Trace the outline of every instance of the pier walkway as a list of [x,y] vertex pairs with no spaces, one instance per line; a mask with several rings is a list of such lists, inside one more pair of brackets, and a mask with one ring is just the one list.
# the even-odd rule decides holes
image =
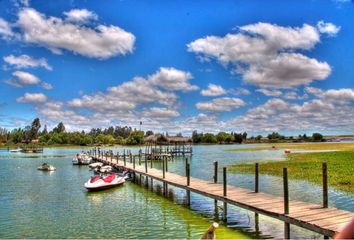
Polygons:
[[192,177],[189,177],[190,170],[186,169],[188,176],[181,176],[177,174],[153,168],[147,167],[147,162],[140,165],[134,162],[124,162],[120,159],[109,157],[108,158],[93,156],[94,160],[102,162],[121,169],[126,169],[162,182],[174,186],[193,192],[233,205],[261,214],[275,218],[285,223],[285,234],[289,236],[289,223],[321,234],[327,237],[333,237],[336,232],[340,231],[341,227],[350,221],[354,217],[354,213],[330,207],[324,209],[321,205],[291,200],[287,204],[284,198],[263,193],[257,193],[253,191],[224,184],[210,182]]

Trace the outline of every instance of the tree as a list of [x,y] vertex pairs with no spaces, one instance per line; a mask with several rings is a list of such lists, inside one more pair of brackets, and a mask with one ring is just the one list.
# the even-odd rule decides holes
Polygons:
[[244,132],[242,135],[242,137],[244,140],[247,139],[247,132]]
[[43,131],[42,130],[42,135],[48,134],[47,125],[45,125]]
[[260,141],[262,139],[262,135],[259,135],[254,138],[258,141]]
[[196,131],[193,131],[192,135],[192,139],[193,143],[201,143],[203,138],[203,133],[197,134],[199,133],[195,130]]
[[154,132],[150,130],[148,130],[145,134],[146,137],[150,136],[154,134]]
[[217,139],[215,135],[211,133],[207,133],[203,135],[203,137],[202,142],[207,143],[217,143]]
[[32,122],[30,132],[30,140],[35,139],[38,137],[38,132],[41,127],[40,120],[39,118],[35,118]]
[[313,132],[312,139],[314,142],[318,142],[323,141],[323,135],[319,133],[314,133]]
[[134,130],[136,131],[131,132],[130,136],[127,139],[126,143],[132,145],[139,144],[143,144],[144,142],[144,131]]
[[237,143],[241,144],[243,141],[243,134],[239,133],[240,134],[234,133],[234,142]]
[[63,123],[61,121],[53,130],[53,132],[58,133],[66,132],[65,131],[65,127]]

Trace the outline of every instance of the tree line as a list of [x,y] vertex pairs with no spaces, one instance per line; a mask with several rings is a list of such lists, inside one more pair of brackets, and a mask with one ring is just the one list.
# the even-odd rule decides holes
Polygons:
[[[41,123],[39,118],[35,118],[30,125],[26,126],[23,128],[16,128],[10,131],[5,128],[0,128],[0,144],[6,145],[17,144],[30,144],[53,145],[69,144],[74,145],[112,144],[133,145],[144,144],[144,137],[155,134],[150,130],[145,132],[126,126],[112,126],[103,129],[99,128],[92,128],[89,132],[81,131],[76,131],[70,132],[66,130],[64,123],[60,122],[52,130],[48,131],[46,124],[41,131]],[[215,144],[249,143],[270,142],[281,142],[288,141],[293,142],[302,141],[324,141],[323,136],[319,133],[315,133],[311,136],[301,135],[297,137],[286,137],[276,132],[269,134],[266,138],[261,135],[248,137],[247,132],[239,133],[233,132],[229,133],[225,132],[220,132],[216,134],[210,133],[198,133],[197,131],[193,131],[192,136],[192,141],[196,144],[200,143]],[[177,136],[183,136],[180,132]]]

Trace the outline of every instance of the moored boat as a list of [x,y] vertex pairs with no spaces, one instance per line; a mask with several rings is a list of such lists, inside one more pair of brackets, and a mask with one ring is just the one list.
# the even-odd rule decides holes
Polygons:
[[110,174],[106,176],[96,175],[90,178],[84,185],[85,188],[90,191],[97,191],[115,187],[120,185],[124,184],[125,180],[123,177],[119,177],[117,174],[113,173]]
[[84,153],[80,153],[82,154],[77,154],[76,157],[74,157],[72,161],[73,165],[89,165],[91,163],[92,159],[93,158]]
[[36,169],[39,169],[37,170],[46,171],[55,171],[56,169],[55,167],[46,163],[44,163]]
[[17,148],[15,149],[11,149],[8,151],[13,152],[20,152],[23,150],[21,148]]

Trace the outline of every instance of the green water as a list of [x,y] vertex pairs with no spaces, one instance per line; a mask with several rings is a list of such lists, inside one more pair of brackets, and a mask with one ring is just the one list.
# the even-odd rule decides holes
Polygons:
[[[92,174],[87,167],[72,166],[71,159],[76,153],[88,149],[70,148],[53,148],[45,149],[43,154],[10,153],[6,151],[0,151],[0,238],[125,238],[134,239],[199,238],[213,221],[217,220],[221,225],[217,231],[217,239],[262,238],[283,238],[283,222],[260,215],[258,223],[254,217],[254,213],[229,205],[228,210],[228,222],[224,226],[221,221],[222,209],[215,213],[213,200],[197,194],[191,194],[191,204],[190,209],[183,206],[185,199],[185,191],[170,187],[169,198],[161,197],[161,184],[155,180],[153,191],[136,184],[128,182],[123,186],[111,190],[94,193],[88,193],[83,185]],[[213,176],[213,161],[218,160],[220,177],[222,167],[239,163],[250,163],[284,159],[283,151],[231,152],[226,149],[238,147],[249,147],[250,145],[215,145],[211,146],[193,146],[193,156],[189,161],[191,165],[191,176],[211,181]],[[290,199],[305,201],[320,204],[322,200],[322,192],[321,187],[304,181],[289,180]],[[354,212],[354,196],[329,188],[329,205],[338,208]],[[260,174],[260,192],[282,196],[282,179],[278,177]],[[228,184],[249,189],[254,189],[254,174],[234,174],[228,173]],[[292,225],[290,229],[292,238],[323,238],[323,236]],[[168,163],[168,170],[183,175],[185,170],[185,160],[181,158]],[[57,171],[52,173],[38,171],[37,167],[45,161],[57,167]],[[155,162],[153,167],[162,168],[159,163]],[[134,153],[138,153],[138,148],[130,148]],[[123,149],[112,149],[115,153]]]
[[[8,158],[2,157],[0,161],[1,165],[0,172],[1,179],[0,186],[0,238],[145,238],[199,238],[212,222],[212,220],[186,208],[145,188],[129,182],[123,186],[106,191],[89,193],[83,188],[83,184],[91,175],[87,167],[80,167],[71,165],[71,158],[18,158]],[[221,226],[217,233],[218,238],[244,238],[247,236],[232,229]],[[43,161],[49,162],[57,167],[57,171],[51,173],[35,170]]]

